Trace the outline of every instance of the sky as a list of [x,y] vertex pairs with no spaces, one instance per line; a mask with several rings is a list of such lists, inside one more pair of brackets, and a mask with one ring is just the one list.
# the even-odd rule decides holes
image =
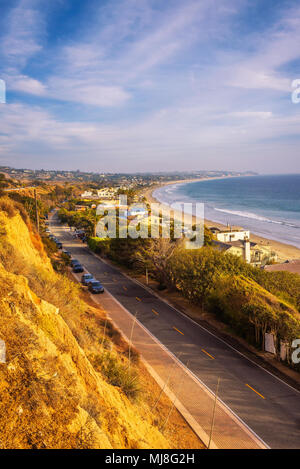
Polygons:
[[6,104],[0,104],[0,165],[38,169],[61,169],[106,172],[176,171],[214,170],[256,171],[262,173],[300,173],[300,105],[292,102],[292,82],[300,77],[300,3],[296,0],[0,0],[0,78],[6,82]]

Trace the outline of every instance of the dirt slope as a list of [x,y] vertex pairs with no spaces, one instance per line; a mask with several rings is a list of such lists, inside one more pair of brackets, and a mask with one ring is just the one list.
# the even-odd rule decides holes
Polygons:
[[[119,335],[98,317],[94,310],[80,298],[78,286],[54,272],[38,237],[15,209],[9,209],[0,206],[0,338],[6,343],[7,357],[6,363],[0,364],[0,448],[169,448],[170,443],[154,421],[154,415],[141,397],[133,398],[123,387],[110,385],[111,369],[102,361],[109,356],[109,364],[117,374],[127,364],[118,347]],[[130,390],[133,383],[128,383]]]

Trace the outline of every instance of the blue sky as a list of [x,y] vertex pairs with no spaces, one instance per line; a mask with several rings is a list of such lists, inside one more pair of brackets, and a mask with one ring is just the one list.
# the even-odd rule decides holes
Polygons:
[[300,77],[300,6],[298,0],[53,0],[0,0],[0,78],[7,82],[7,104],[0,104],[0,165],[50,169],[75,169],[116,172],[207,169],[252,170],[264,173],[300,173],[300,105],[291,102],[292,81]]

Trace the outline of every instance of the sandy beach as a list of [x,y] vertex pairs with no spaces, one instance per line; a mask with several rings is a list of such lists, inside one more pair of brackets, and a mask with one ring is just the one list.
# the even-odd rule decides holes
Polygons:
[[[261,244],[270,246],[270,248],[276,252],[278,256],[278,262],[283,262],[289,259],[300,259],[300,251],[297,247],[270,239],[265,238],[257,235],[251,232],[251,241]],[[199,179],[171,181],[166,183],[160,184],[146,190],[144,195],[149,203],[160,203],[153,195],[153,191],[158,189],[163,186],[173,184],[177,184],[191,182],[201,181],[211,179],[221,179],[219,178],[207,178]],[[208,228],[213,226],[222,229],[226,228],[226,226],[217,222],[205,219],[205,223]],[[165,204],[161,204],[163,208],[168,209],[168,206]],[[177,216],[179,217],[182,215],[178,211]],[[177,212],[174,212],[175,217]],[[240,226],[235,228],[241,228]],[[193,216],[194,223],[195,221]]]

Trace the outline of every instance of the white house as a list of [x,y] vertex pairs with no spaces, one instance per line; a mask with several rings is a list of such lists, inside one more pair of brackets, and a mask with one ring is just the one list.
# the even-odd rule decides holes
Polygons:
[[104,189],[97,190],[97,194],[98,198],[110,198],[114,197],[115,193],[116,193],[116,189],[110,188],[102,188]]
[[216,237],[218,241],[225,243],[242,240],[249,239],[250,239],[250,231],[248,230],[241,230],[237,229],[231,230],[232,229],[220,230],[219,228],[213,227],[209,229]]
[[93,196],[93,193],[90,191],[86,191],[81,194],[81,198],[89,198]]

